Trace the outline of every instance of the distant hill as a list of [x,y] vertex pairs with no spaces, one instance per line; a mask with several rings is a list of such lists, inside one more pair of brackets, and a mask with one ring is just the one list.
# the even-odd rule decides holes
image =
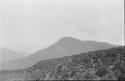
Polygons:
[[17,60],[11,61],[2,65],[2,68],[6,70],[7,69],[21,69],[29,67],[35,64],[40,61],[53,58],[57,58],[65,56],[69,56],[77,54],[91,51],[105,49],[109,48],[116,47],[116,45],[112,45],[107,43],[102,42],[90,41],[83,41],[70,37],[65,37],[61,39],[54,44],[49,47],[45,49],[40,50],[37,52],[25,58]]
[[14,51],[4,48],[0,48],[0,64],[4,63],[5,62],[11,61],[17,59],[23,58],[24,56],[22,54],[14,52]]
[[121,80],[125,79],[125,46],[120,46],[122,47],[117,47],[108,49],[95,51],[78,54],[77,55],[67,56],[60,58],[56,58],[42,61],[29,68],[20,70],[0,71],[0,80],[6,81],[7,80],[11,81],[9,80],[15,81],[13,80],[27,81],[31,80],[35,81],[46,80]]

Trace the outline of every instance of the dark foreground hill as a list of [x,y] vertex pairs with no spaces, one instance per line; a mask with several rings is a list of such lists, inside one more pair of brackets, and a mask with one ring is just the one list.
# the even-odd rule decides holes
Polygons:
[[47,60],[42,61],[31,67],[26,69],[21,70],[1,71],[0,74],[0,81],[26,81],[30,80],[34,81],[47,80],[117,80],[125,78],[125,46],[123,46],[119,47],[102,50],[90,52],[85,53],[76,55],[68,56],[60,58],[58,58]]
[[118,46],[117,45],[113,45],[106,43],[102,42],[90,41],[81,41],[81,40],[70,37],[65,37],[61,39],[54,44],[47,48],[40,50],[39,51],[35,53],[30,55],[30,56],[17,60],[12,61],[5,63],[0,67],[4,70],[10,69],[8,70],[12,69],[10,70],[15,69],[20,69],[27,68],[32,66],[38,62],[43,60],[55,58],[59,58],[65,56],[71,56],[71,55],[83,53],[91,51],[106,49],[114,47]]

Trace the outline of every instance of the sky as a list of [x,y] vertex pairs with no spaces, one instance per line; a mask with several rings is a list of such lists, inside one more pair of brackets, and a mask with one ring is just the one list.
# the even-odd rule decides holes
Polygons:
[[26,53],[27,55],[39,50],[47,47],[51,45],[61,38],[67,36],[69,36],[77,38],[83,40],[92,40],[111,43],[112,44],[123,45],[124,43],[124,0],[0,0],[0,47],[4,47],[18,52]]

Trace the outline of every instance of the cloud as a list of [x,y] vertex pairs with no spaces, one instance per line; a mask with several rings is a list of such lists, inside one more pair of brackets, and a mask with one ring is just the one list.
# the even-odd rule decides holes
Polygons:
[[[3,34],[0,38],[5,44],[5,46],[10,48],[15,49],[22,51],[26,51],[31,52],[34,50],[43,48],[44,47],[48,46],[56,41],[63,36],[70,36],[78,38],[85,40],[89,40],[90,39],[98,41],[103,41],[117,44],[121,44],[121,41],[123,37],[123,28],[124,28],[122,24],[124,23],[123,20],[123,8],[121,8],[121,3],[116,3],[116,0],[114,4],[113,1],[104,0],[95,0],[99,3],[97,3],[96,4],[94,0],[90,0],[93,2],[91,2],[87,0],[40,0],[28,0],[24,1],[16,0],[9,1],[11,2],[2,1],[5,2],[1,6],[2,11],[0,14],[2,21],[0,21],[0,28],[2,28],[2,32]],[[104,3],[100,2],[104,1]]]

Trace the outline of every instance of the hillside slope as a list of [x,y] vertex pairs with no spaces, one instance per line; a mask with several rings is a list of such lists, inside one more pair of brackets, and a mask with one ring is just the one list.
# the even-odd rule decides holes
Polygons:
[[21,69],[33,66],[35,64],[40,61],[48,59],[57,58],[65,56],[69,56],[81,53],[92,51],[111,48],[114,47],[116,47],[116,45],[112,45],[107,43],[92,41],[83,41],[70,37],[65,37],[61,39],[54,44],[47,48],[40,50],[37,52],[25,58],[17,60],[11,61],[2,65],[2,67],[4,70],[9,69]]
[[0,64],[4,63],[5,62],[11,61],[12,60],[19,59],[24,57],[23,54],[15,52],[11,50],[4,48],[0,48]]
[[24,81],[33,80],[38,80],[36,81],[43,80],[117,80],[125,78],[125,46],[121,46],[121,47],[112,48],[103,50],[96,51],[84,53],[76,55],[69,56],[60,58],[58,58],[47,60],[42,61],[31,67],[26,69],[14,71],[4,71],[0,72],[0,80],[4,80],[6,81],[8,78],[9,80],[14,79],[11,81],[16,80]]

